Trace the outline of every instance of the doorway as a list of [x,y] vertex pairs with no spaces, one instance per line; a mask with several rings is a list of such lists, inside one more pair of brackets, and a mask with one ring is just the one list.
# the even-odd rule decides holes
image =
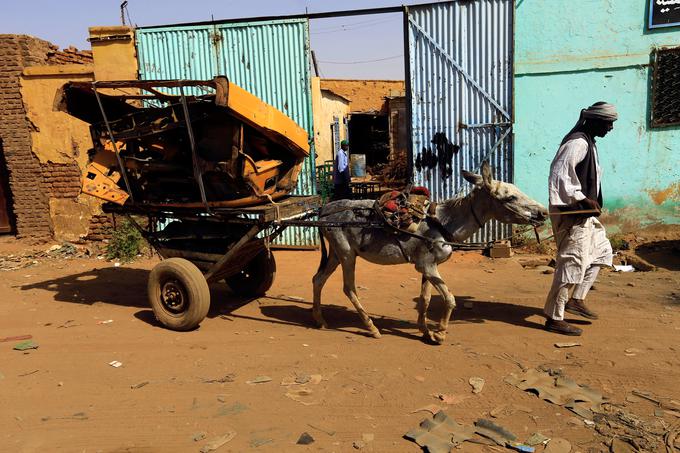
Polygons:
[[12,233],[13,231],[14,218],[11,209],[11,196],[9,182],[9,174],[5,159],[2,141],[0,138],[0,234]]

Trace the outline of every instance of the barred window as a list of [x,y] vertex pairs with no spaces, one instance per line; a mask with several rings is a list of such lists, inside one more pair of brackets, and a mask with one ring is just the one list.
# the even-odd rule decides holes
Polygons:
[[651,127],[658,127],[680,124],[680,47],[675,48],[656,50],[653,55],[652,107],[651,110]]

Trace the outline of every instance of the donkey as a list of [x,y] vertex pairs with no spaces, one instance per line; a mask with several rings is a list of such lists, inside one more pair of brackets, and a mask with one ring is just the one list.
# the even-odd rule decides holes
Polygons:
[[[327,328],[321,309],[321,292],[329,276],[341,265],[343,273],[344,292],[354,306],[365,326],[376,339],[380,334],[358,299],[355,283],[355,267],[357,255],[374,264],[388,265],[413,263],[416,270],[422,274],[421,291],[418,306],[418,325],[425,341],[441,344],[445,340],[449,319],[456,304],[453,296],[438,272],[438,265],[448,260],[455,248],[446,242],[461,242],[470,237],[491,218],[505,223],[539,225],[543,223],[549,213],[544,207],[524,194],[514,184],[493,180],[489,164],[485,161],[481,168],[481,175],[463,171],[462,176],[474,186],[468,195],[443,201],[437,205],[433,219],[427,218],[421,222],[416,233],[426,239],[400,233],[396,234],[385,229],[365,227],[327,228],[321,227],[321,261],[317,272],[313,278],[313,318],[320,328]],[[321,219],[336,222],[376,222],[378,218],[372,200],[339,200],[326,204],[319,214]],[[445,300],[445,310],[434,332],[429,329],[426,315],[433,285]],[[328,250],[325,245],[324,237],[328,242]]]

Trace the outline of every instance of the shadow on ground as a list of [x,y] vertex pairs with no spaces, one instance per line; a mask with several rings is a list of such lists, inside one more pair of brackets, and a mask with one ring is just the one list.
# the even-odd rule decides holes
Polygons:
[[[138,313],[142,313],[138,318],[154,325],[158,325],[149,306],[147,295],[147,282],[150,270],[127,267],[108,267],[103,268],[20,286],[20,290],[28,290],[37,289],[54,292],[54,301],[78,304],[91,305],[98,303],[141,308],[149,308]],[[211,306],[208,317],[214,318],[222,315],[246,304],[253,300],[234,296],[230,291],[226,284],[218,283],[210,286],[211,298]]]
[[[259,310],[267,318],[266,322],[276,322],[310,328],[317,328],[312,316],[311,303],[307,302],[297,302],[296,306],[292,304],[284,305],[276,304],[262,305]],[[359,329],[361,335],[370,336],[353,307],[323,304],[322,309],[323,315],[328,325],[328,330],[335,330],[355,334],[354,329]],[[415,310],[413,313],[414,321],[409,321],[385,316],[371,315],[374,325],[384,334],[397,336],[410,339],[421,339],[420,333],[414,334],[405,330],[418,330],[415,321]],[[309,306],[301,306],[297,304],[304,304]],[[405,316],[410,315],[406,311]],[[234,315],[238,318],[243,316]]]
[[646,243],[639,246],[634,250],[636,254],[651,264],[655,266],[673,271],[680,271],[680,240],[665,240]]

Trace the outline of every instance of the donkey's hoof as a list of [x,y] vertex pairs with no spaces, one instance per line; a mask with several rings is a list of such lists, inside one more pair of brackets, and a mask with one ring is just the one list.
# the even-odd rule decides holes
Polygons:
[[374,328],[370,330],[370,333],[372,337],[377,339],[381,338],[381,334],[379,330],[376,328]]
[[423,333],[422,337],[422,341],[427,344],[431,345],[435,345],[438,344],[435,340],[433,333],[430,331],[428,331]]
[[446,338],[446,332],[443,331],[433,332],[433,339],[436,344],[439,345],[443,344]]
[[312,314],[314,321],[316,325],[319,329],[326,329],[329,327],[328,326],[325,320],[321,314],[319,314],[312,312]]

